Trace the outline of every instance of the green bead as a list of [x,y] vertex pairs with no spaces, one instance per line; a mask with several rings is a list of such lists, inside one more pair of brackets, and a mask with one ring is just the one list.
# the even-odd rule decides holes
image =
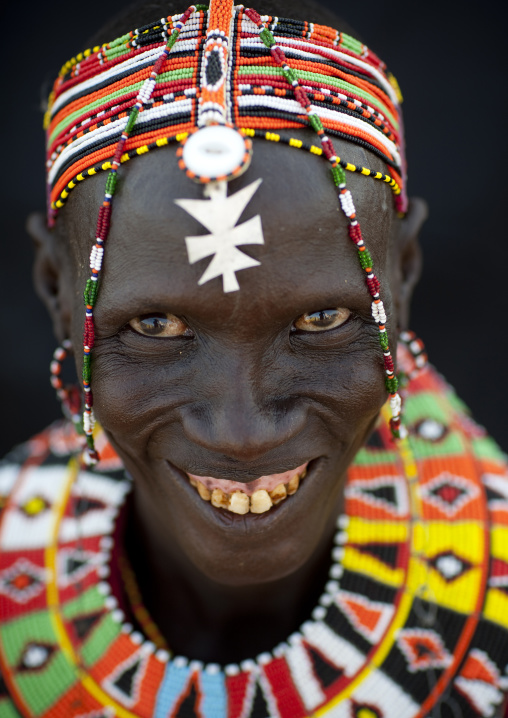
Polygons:
[[390,394],[394,394],[397,392],[398,388],[398,380],[396,376],[390,378],[387,377],[385,380],[385,385],[387,390]]
[[372,258],[368,249],[366,249],[363,251],[358,250],[358,254],[360,263],[363,269],[372,268]]
[[337,164],[337,166],[331,168],[334,181],[335,185],[338,186],[342,185],[346,183],[346,176],[345,172],[341,166]]
[[84,382],[88,382],[89,383],[91,379],[91,370],[89,364],[87,367],[84,363],[82,371],[82,378]]
[[135,107],[131,109],[130,113],[124,132],[128,134],[129,134],[132,129],[134,126],[136,120],[139,113],[139,108]]
[[263,29],[259,34],[260,38],[267,47],[270,48],[274,45],[276,44],[275,41],[274,37],[270,30],[266,29],[268,28],[263,28]]
[[169,39],[167,43],[167,47],[168,49],[172,49],[172,48],[176,42],[180,33],[181,32],[177,29],[175,30],[174,30]]
[[282,68],[283,73],[286,78],[291,84],[294,82],[298,82],[298,76],[297,76],[295,71],[291,68],[288,69]]
[[317,114],[310,114],[309,117],[309,121],[313,129],[318,133],[319,133],[325,130],[324,129],[321,121]]
[[89,435],[86,435],[86,441],[89,448],[93,451],[95,450],[95,448],[93,436]]
[[90,277],[86,283],[84,294],[84,301],[85,305],[94,306],[96,301],[98,290],[98,281],[93,281]]
[[105,190],[106,194],[114,195],[118,179],[118,176],[116,172],[110,172],[107,179]]
[[379,340],[381,347],[384,351],[388,351],[389,347],[389,345],[388,336],[386,332],[380,332],[379,336]]

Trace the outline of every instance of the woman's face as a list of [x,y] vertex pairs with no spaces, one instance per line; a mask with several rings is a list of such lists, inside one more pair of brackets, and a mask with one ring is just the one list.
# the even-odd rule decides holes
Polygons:
[[[190,266],[184,238],[208,232],[176,203],[174,199],[203,199],[202,189],[177,168],[174,150],[159,150],[123,166],[115,200],[96,312],[97,343],[94,350],[93,383],[96,416],[134,479],[138,514],[163,550],[177,546],[197,569],[216,581],[234,586],[276,580],[296,570],[308,560],[339,512],[346,469],[368,435],[387,396],[377,328],[371,317],[371,301],[326,162],[300,151],[257,142],[249,172],[228,186],[230,195],[261,177],[262,183],[239,222],[261,215],[265,245],[245,245],[242,250],[262,264],[236,273],[241,291],[224,294],[221,277],[197,286],[211,256]],[[390,249],[395,221],[390,189],[374,180],[347,173],[366,243],[373,255],[389,320],[391,344],[395,347],[396,323],[391,292]],[[187,474],[245,483],[307,465],[307,474],[296,493],[264,513],[242,515],[214,507],[190,484]],[[76,190],[63,211],[73,267],[72,338],[79,358],[83,317],[82,291],[88,274],[88,258],[106,177],[90,178]],[[339,155],[380,170],[378,159],[347,143],[335,142]]]

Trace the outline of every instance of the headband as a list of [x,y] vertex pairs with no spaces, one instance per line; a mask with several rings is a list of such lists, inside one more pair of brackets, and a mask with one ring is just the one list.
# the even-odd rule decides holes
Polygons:
[[[253,136],[284,143],[323,157],[330,163],[332,175],[372,300],[372,316],[378,326],[392,413],[392,433],[399,439],[404,430],[400,422],[401,401],[386,329],[386,316],[370,254],[364,242],[344,170],[357,172],[388,183],[393,191],[397,211],[406,211],[405,168],[400,92],[394,78],[371,50],[347,34],[322,25],[259,14],[229,0],[211,0],[210,6],[192,5],[185,13],[163,18],[130,32],[113,41],[82,52],[63,66],[51,93],[45,120],[47,143],[48,220],[51,226],[75,185],[100,171],[109,172],[90,259],[91,274],[85,289],[86,314],[84,336],[83,381],[85,404],[83,423],[88,449],[83,459],[90,465],[98,459],[93,440],[94,417],[91,384],[91,352],[95,341],[93,308],[96,302],[103,255],[111,218],[111,208],[120,165],[132,158],[176,141],[180,167],[193,179],[204,184],[206,200],[176,200],[178,204],[211,231],[211,235],[186,238],[190,262],[215,254],[199,284],[223,274],[224,292],[240,289],[234,272],[259,263],[236,248],[242,244],[263,243],[260,217],[254,218],[247,232],[235,224],[262,180],[227,198],[227,182],[249,168]],[[336,154],[331,137],[345,138],[377,155],[386,164],[387,174],[352,164]],[[316,132],[321,145],[309,145],[296,138],[281,136],[276,130],[310,127]],[[224,216],[234,217],[226,227]]]
[[[308,126],[308,119],[276,56],[263,41],[256,15],[239,5],[231,9],[231,24],[224,31],[224,44],[212,53],[207,46],[208,8],[196,5],[161,67],[151,94],[143,104],[121,157],[121,162],[178,140],[204,122],[203,99],[212,94],[218,78],[226,76],[223,101],[226,121],[257,136],[265,136],[267,130],[294,129]],[[46,115],[47,143],[47,174],[50,220],[63,205],[73,187],[88,176],[111,169],[111,160],[139,91],[150,78],[155,61],[184,16],[179,14],[164,18],[123,35],[114,41],[86,50],[64,64],[54,85]],[[405,167],[401,125],[400,94],[395,79],[371,50],[350,36],[323,25],[263,15],[260,19],[266,32],[270,32],[285,55],[327,133],[353,142],[378,155],[387,166],[394,187],[403,191]],[[405,212],[405,198],[398,196],[397,208]],[[362,173],[362,169],[343,161],[344,168]]]

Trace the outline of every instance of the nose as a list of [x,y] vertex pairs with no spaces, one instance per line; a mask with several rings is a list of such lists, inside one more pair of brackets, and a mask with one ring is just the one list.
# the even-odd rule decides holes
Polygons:
[[252,462],[261,460],[270,452],[294,440],[303,429],[306,418],[305,406],[294,397],[282,397],[273,390],[278,387],[272,386],[272,393],[265,380],[262,388],[253,377],[261,372],[247,371],[244,364],[235,368],[230,364],[219,381],[216,372],[208,384],[214,386],[213,393],[208,399],[185,406],[182,415],[184,433],[191,442],[211,452],[222,455],[239,462]]

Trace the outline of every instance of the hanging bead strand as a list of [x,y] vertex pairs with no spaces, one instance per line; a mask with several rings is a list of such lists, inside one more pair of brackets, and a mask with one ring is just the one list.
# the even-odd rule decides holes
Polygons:
[[83,339],[83,357],[82,380],[84,396],[83,428],[86,438],[87,445],[83,455],[83,464],[94,465],[99,459],[95,446],[93,435],[95,421],[93,407],[93,396],[91,386],[91,354],[95,341],[94,307],[96,303],[98,291],[98,282],[103,263],[104,246],[108,236],[110,224],[112,199],[115,193],[118,178],[117,171],[120,166],[126,143],[142,108],[150,99],[155,87],[157,77],[168,57],[182,29],[193,13],[199,8],[192,4],[175,24],[174,28],[163,50],[154,63],[152,71],[143,84],[129,113],[126,124],[116,148],[110,171],[106,183],[104,200],[99,212],[96,231],[96,242],[91,251],[90,258],[91,276],[87,281],[84,293],[84,300],[86,309]]
[[245,13],[258,28],[261,41],[270,51],[273,60],[280,68],[288,83],[292,86],[295,98],[305,111],[310,125],[319,137],[324,154],[330,163],[334,182],[337,188],[341,208],[348,221],[349,236],[356,246],[360,265],[366,274],[366,283],[372,298],[371,312],[379,330],[379,341],[383,352],[385,373],[385,384],[388,392],[392,417],[390,423],[392,434],[395,439],[405,438],[406,430],[401,424],[401,398],[398,392],[398,382],[386,328],[386,314],[380,294],[380,283],[374,272],[372,257],[364,242],[351,193],[346,186],[346,174],[335,151],[333,143],[326,133],[320,118],[314,108],[306,91],[300,83],[296,72],[289,64],[283,49],[278,45],[272,32],[256,10],[246,8]]

